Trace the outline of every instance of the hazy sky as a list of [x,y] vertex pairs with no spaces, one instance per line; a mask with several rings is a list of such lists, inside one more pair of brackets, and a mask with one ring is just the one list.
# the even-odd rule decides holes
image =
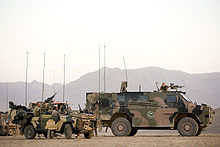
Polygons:
[[37,80],[42,82],[43,53],[46,52],[46,62],[45,81],[50,84],[53,83],[53,71],[55,71],[55,76],[56,82],[62,82],[63,74],[63,55],[66,54],[66,83],[78,78],[88,72],[98,70],[98,44],[106,45],[106,65],[109,67],[117,67],[124,68],[123,63],[123,57],[125,57],[128,69],[138,68],[150,66],[158,66],[163,68],[180,70],[191,73],[208,72],[220,72],[220,0],[160,0],[98,0],[0,0],[0,81],[25,81],[26,52],[29,51],[29,60],[28,81]]

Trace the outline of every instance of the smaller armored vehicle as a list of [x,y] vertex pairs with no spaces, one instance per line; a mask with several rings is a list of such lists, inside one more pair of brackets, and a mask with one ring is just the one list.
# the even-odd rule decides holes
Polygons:
[[[193,102],[187,97],[185,92],[179,91],[177,90],[183,86],[171,84],[170,86],[166,86],[160,90],[158,86],[158,91],[148,92],[127,92],[127,83],[122,81],[122,87],[120,93],[96,93],[94,92],[86,94],[86,109],[88,112],[92,112],[96,114],[97,120],[101,122],[101,126],[107,127],[111,128],[112,132],[115,136],[134,136],[138,130],[143,129],[171,129],[178,130],[179,134],[183,136],[197,136],[206,128],[213,122],[214,112],[212,108],[206,104],[199,105]],[[170,88],[170,90],[166,89]]]
[[36,117],[33,112],[33,111],[25,107],[22,109],[16,109],[16,107],[13,108],[10,115],[13,123],[15,124],[19,124],[21,127],[21,131],[24,135],[26,139],[34,139],[37,133],[38,134],[42,134],[47,138],[52,138],[56,135],[54,134],[57,133],[64,134],[67,139],[71,138],[73,133],[74,134],[84,134],[84,137],[90,139],[93,135],[95,116],[96,115],[88,114],[78,114],[76,113],[72,114],[72,113],[64,115],[54,116],[50,114],[40,114],[40,115]]

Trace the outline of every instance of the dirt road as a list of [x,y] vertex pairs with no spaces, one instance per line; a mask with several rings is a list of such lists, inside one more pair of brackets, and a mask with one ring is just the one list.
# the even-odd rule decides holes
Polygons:
[[86,147],[140,147],[162,146],[189,147],[196,147],[196,146],[200,147],[204,146],[205,147],[213,146],[214,147],[220,146],[220,135],[204,134],[198,137],[182,137],[177,134],[162,134],[164,135],[153,134],[139,133],[136,135],[132,137],[116,137],[108,133],[109,134],[102,134],[97,137],[93,137],[92,139],[84,139],[83,135],[76,139],[73,135],[73,139],[64,139],[63,136],[52,139],[46,139],[43,137],[36,137],[36,138],[32,140],[28,140],[26,139],[22,136],[0,136],[0,147],[36,147],[58,147],[56,146],[65,147],[75,146]]

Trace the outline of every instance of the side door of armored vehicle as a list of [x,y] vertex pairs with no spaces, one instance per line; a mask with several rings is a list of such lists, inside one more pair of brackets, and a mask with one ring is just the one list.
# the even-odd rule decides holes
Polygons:
[[181,107],[180,100],[179,96],[175,93],[161,93],[159,94],[162,99],[163,99],[162,103],[159,104],[160,109],[162,110],[162,115],[161,113],[160,119],[164,120],[163,121],[163,127],[173,127],[174,125],[174,124],[173,120],[175,116],[176,116],[178,112],[178,108],[180,108]]

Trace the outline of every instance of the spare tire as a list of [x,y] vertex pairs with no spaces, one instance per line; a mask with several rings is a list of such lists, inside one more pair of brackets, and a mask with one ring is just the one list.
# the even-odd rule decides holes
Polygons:
[[13,121],[15,124],[20,124],[18,125],[25,126],[26,125],[28,121],[27,118],[27,112],[23,110],[19,110],[21,111],[16,112],[16,114]]

